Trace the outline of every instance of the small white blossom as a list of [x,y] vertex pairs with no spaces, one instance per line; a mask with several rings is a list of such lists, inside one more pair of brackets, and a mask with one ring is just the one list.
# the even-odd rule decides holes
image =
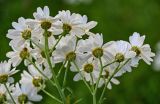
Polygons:
[[55,63],[57,63],[67,61],[73,61],[79,59],[77,58],[81,56],[80,55],[77,51],[76,53],[76,44],[77,38],[75,36],[71,35],[70,36],[66,35],[68,36],[62,37],[62,38],[56,47],[56,49],[53,53],[53,59]]
[[[38,90],[42,89],[41,88],[41,87],[45,87],[45,80],[47,80],[46,77],[49,79],[53,78],[52,77],[52,74],[49,68],[47,66],[44,70],[43,67],[43,66],[39,64],[36,64],[36,65],[39,69],[41,72],[38,71],[33,65],[29,65],[28,68],[29,74],[27,71],[23,71],[22,75],[21,73],[21,78],[20,83],[23,85],[29,85],[37,89]],[[41,74],[42,72],[43,74],[43,75]],[[43,76],[44,75],[46,76]]]
[[6,55],[9,59],[10,57],[9,61],[12,63],[13,67],[14,67],[18,66],[24,59],[25,66],[26,65],[29,63],[26,59],[26,58],[30,58],[31,59],[30,53],[31,49],[32,48],[30,48],[26,45],[22,47],[12,47],[13,51],[8,52]]
[[15,29],[9,29],[8,32],[7,37],[10,39],[12,39],[9,44],[10,46],[15,47],[20,47],[27,43],[28,44],[30,44],[30,39],[35,40],[39,37],[39,34],[36,33],[36,31],[34,31],[32,27],[26,24],[27,23],[27,19],[25,19],[22,17],[21,16],[18,20],[18,22],[13,22],[12,25],[14,28]]
[[63,27],[63,32],[67,33],[66,34],[70,33],[68,34],[74,35],[81,38],[81,36],[85,34],[85,30],[84,32],[83,26],[82,26],[85,21],[81,21],[83,20],[80,14],[75,14],[77,13],[70,14],[72,13],[68,10],[66,11],[62,10],[64,11],[59,11],[58,15],[54,18],[56,18],[60,19],[60,20],[63,24],[62,29]]
[[20,86],[18,82],[12,90],[12,95],[16,103],[17,104],[32,104],[32,100],[34,102],[38,102],[42,100],[42,96],[37,94],[37,91],[29,85],[22,85]]
[[0,62],[0,84],[3,84],[9,82],[9,83],[13,83],[14,79],[12,78],[12,74],[13,75],[19,71],[15,69],[17,68],[15,68],[11,69],[11,62],[7,61],[9,62],[5,61],[4,62]]
[[82,40],[78,41],[77,47],[76,51],[82,54],[84,54],[84,55],[87,61],[90,57],[91,58],[94,57],[95,59],[100,58],[103,60],[107,61],[109,63],[110,61],[111,63],[110,58],[112,55],[113,54],[110,54],[106,48],[107,48],[113,44],[114,43],[113,41],[103,44],[104,42],[103,43],[103,38],[102,34],[93,34],[95,35],[90,35],[88,39],[84,40]]
[[39,34],[41,34],[42,37],[45,29],[46,30],[47,30],[51,32],[55,35],[58,35],[62,33],[63,31],[61,27],[61,23],[62,24],[59,20],[54,18],[55,17],[50,16],[50,12],[48,6],[45,6],[43,9],[39,7],[38,7],[36,12],[33,13],[33,15],[35,19],[32,19],[28,20],[28,24],[30,25],[35,29],[36,29]]
[[[116,42],[106,49],[110,54],[112,54],[113,57],[112,58],[110,57],[112,61],[111,62],[115,61],[115,63],[118,67],[119,62],[121,64],[120,66],[124,64],[124,63],[130,59],[135,57],[136,55],[136,53],[130,50],[131,48],[131,46],[128,42],[120,40],[121,41],[116,41]],[[131,65],[129,62],[125,64],[122,69],[118,72],[120,75],[126,72],[126,71],[131,72],[132,68],[131,69]]]
[[90,82],[90,84],[95,84],[99,75],[99,69],[97,68],[99,68],[97,64],[99,62],[92,59],[94,58],[90,58],[89,60],[84,62],[85,61],[77,61],[77,63],[76,63],[80,71],[80,73],[74,64],[72,62],[71,65],[71,71],[75,72],[79,72],[74,76],[73,80],[76,81],[82,80],[82,75],[84,77],[86,81]]
[[[99,86],[100,87],[104,84],[108,83],[107,82],[114,72],[116,68],[116,66],[117,65],[113,64],[109,66],[108,66],[103,69],[102,78],[100,79]],[[118,85],[120,83],[116,78],[116,77],[120,77],[119,76],[115,74],[116,75],[113,75],[112,79],[110,81],[107,86],[108,89],[112,89],[112,84],[111,86],[112,83],[116,85]]]
[[136,57],[132,59],[132,64],[135,65],[133,64],[138,64],[138,61],[141,59],[143,59],[146,63],[150,65],[153,60],[152,57],[156,56],[155,55],[152,51],[151,53],[151,49],[149,44],[144,44],[145,36],[140,36],[140,34],[135,32],[134,34],[133,32],[133,35],[129,37],[129,39],[131,46],[131,50],[135,52],[136,52],[137,57],[136,55]]

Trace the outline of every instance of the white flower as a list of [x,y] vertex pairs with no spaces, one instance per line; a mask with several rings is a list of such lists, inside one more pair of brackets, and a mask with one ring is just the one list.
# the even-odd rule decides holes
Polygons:
[[[116,68],[116,65],[112,64],[113,65],[108,66],[103,69],[102,78],[100,79],[99,86],[100,87],[104,84],[108,83],[107,82],[114,72]],[[116,74],[115,74],[110,81],[107,86],[108,89],[112,89],[112,87],[111,83],[118,85],[120,83],[116,78],[116,77],[120,77]]]
[[[65,34],[69,34],[74,35],[80,38],[81,38],[81,36],[85,34],[84,25],[85,25],[87,21],[86,22],[86,17],[83,17],[79,14],[73,13],[72,15],[71,12],[68,10],[66,11],[62,10],[64,11],[59,11],[59,13],[55,18],[61,19],[59,20],[63,23],[62,25],[63,31]],[[88,29],[85,30],[87,30],[92,28],[93,27],[95,26],[91,26],[90,25],[90,23],[86,25],[89,25],[90,27]],[[95,25],[94,23],[93,25]]]
[[[1,97],[0,102],[2,104],[10,104],[11,100],[10,96],[9,95],[6,88],[2,83],[0,86],[0,99]],[[7,84],[6,84],[8,89],[9,89],[10,92],[11,90],[14,86],[9,84],[8,82]]]
[[[26,84],[31,86],[37,89],[38,91],[39,89],[40,91],[41,87],[45,87],[45,80],[47,80],[46,78],[47,76],[49,80],[50,79],[52,78],[52,74],[49,68],[47,66],[44,70],[43,67],[43,66],[39,64],[36,64],[37,68],[38,67],[41,72],[38,71],[33,65],[29,65],[28,68],[29,74],[27,71],[23,71],[22,75],[21,73],[21,78],[20,82],[23,86],[24,85]],[[43,74],[43,75],[41,74],[42,72]],[[46,76],[43,76],[44,75]]]
[[18,22],[13,22],[12,25],[14,28],[15,29],[9,29],[8,32],[7,37],[10,39],[12,39],[9,44],[10,46],[15,47],[20,47],[24,45],[25,43],[29,44],[30,43],[30,39],[35,40],[39,37],[39,34],[36,34],[36,33],[31,26],[27,25],[26,22],[27,24],[27,19],[25,19],[22,17],[21,16],[18,20]]
[[22,47],[12,47],[13,51],[8,52],[6,55],[9,59],[10,57],[9,61],[12,63],[13,67],[15,67],[19,65],[22,61],[23,59],[26,66],[27,65],[28,65],[29,62],[25,59],[28,58],[32,59],[31,58],[30,53],[31,49],[32,48],[30,48],[26,45]]
[[[79,72],[74,76],[73,80],[76,81],[82,80],[82,76],[83,76],[84,77],[86,81],[90,82],[90,84],[95,84],[99,75],[99,69],[97,68],[99,68],[97,64],[99,62],[92,59],[94,58],[90,58],[89,60],[84,62],[79,60],[79,61],[76,62],[77,65],[80,71],[80,73],[74,64],[72,62],[71,65],[71,71],[75,72]],[[81,73],[82,75],[81,77]]]
[[88,22],[88,17],[85,15],[81,17],[82,25],[83,30],[84,28],[85,34],[89,35],[93,35],[93,33],[89,31],[97,25],[97,22],[93,21]]
[[17,104],[32,104],[32,100],[34,102],[38,102],[42,100],[42,96],[37,94],[37,91],[29,85],[22,85],[20,86],[18,82],[13,89],[12,91],[12,95],[16,103]]
[[135,54],[137,55],[134,59],[133,57],[132,63],[134,64],[138,64],[138,61],[141,59],[143,59],[146,63],[150,65],[153,60],[152,57],[156,56],[155,55],[155,54],[151,52],[151,49],[149,44],[144,44],[145,36],[140,36],[140,34],[135,32],[134,34],[133,32],[133,35],[129,37],[129,39],[131,46],[131,50],[137,53]]
[[86,56],[86,60],[87,60],[92,57],[94,57],[96,59],[101,58],[103,60],[107,61],[109,63],[110,61],[111,63],[110,58],[112,54],[109,53],[108,50],[105,49],[110,46],[114,43],[113,41],[106,43],[103,45],[103,38],[102,34],[93,34],[95,35],[90,35],[88,39],[84,40],[82,40],[78,41],[77,47],[76,51],[82,54],[84,54],[85,58]]
[[62,37],[62,38],[56,47],[56,49],[53,53],[53,59],[55,63],[57,63],[67,61],[71,61],[78,60],[76,59],[80,56],[79,55],[75,50],[76,50],[76,44],[77,38],[75,36],[71,35],[70,36],[66,35],[68,36]]
[[38,7],[36,12],[33,13],[33,15],[35,19],[36,20],[30,19],[28,22],[28,24],[35,28],[40,35],[41,33],[41,36],[43,36],[44,30],[49,30],[47,31],[53,32],[54,35],[58,35],[62,33],[63,31],[61,26],[62,24],[60,21],[51,16],[50,17],[50,12],[48,6],[45,6],[43,9],[39,7]]
[[[131,48],[131,46],[128,42],[120,40],[121,41],[117,41],[112,44],[112,45],[107,48],[106,47],[106,51],[107,51],[111,54],[113,55],[110,55],[114,57],[111,58],[110,56],[111,61],[112,60],[111,62],[115,61],[115,63],[118,67],[119,62],[122,66],[126,61],[128,61],[130,59],[135,57],[136,55],[136,53],[130,50]],[[131,72],[131,66],[130,62],[129,62],[125,64],[122,69],[118,72],[120,75],[126,72],[126,71]]]
[[14,80],[11,76],[18,72],[18,70],[16,70],[16,68],[11,69],[11,62],[7,61],[9,62],[5,61],[3,62],[1,62],[0,65],[0,84],[3,84],[9,82],[9,83],[13,83]]

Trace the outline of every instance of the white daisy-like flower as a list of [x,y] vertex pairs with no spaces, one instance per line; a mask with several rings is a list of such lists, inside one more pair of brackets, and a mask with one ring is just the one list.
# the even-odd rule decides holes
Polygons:
[[18,22],[13,22],[12,25],[14,28],[15,29],[9,29],[8,32],[7,37],[10,39],[12,39],[9,44],[10,46],[15,47],[20,47],[24,45],[25,43],[30,44],[30,39],[35,40],[37,40],[39,36],[40,35],[35,32],[37,31],[34,31],[32,27],[26,24],[27,23],[27,19],[25,19],[22,17],[21,16],[18,20]]
[[78,41],[76,52],[77,51],[80,53],[85,55],[86,59],[87,60],[92,57],[94,57],[96,59],[101,58],[103,60],[107,61],[109,63],[111,62],[110,57],[113,55],[111,54],[110,54],[106,48],[110,47],[114,42],[113,41],[103,44],[103,38],[102,34],[97,34],[99,33],[92,35],[90,35],[88,39],[84,40],[82,40]]
[[[22,75],[21,73],[21,78],[20,83],[23,85],[29,85],[33,87],[39,91],[41,88],[41,87],[45,87],[45,80],[47,80],[46,77],[49,79],[53,78],[52,77],[52,74],[48,67],[47,66],[44,70],[43,67],[43,66],[39,64],[36,64],[36,65],[39,69],[41,71],[41,73],[36,69],[33,65],[29,65],[28,68],[29,74],[27,71],[23,71]],[[41,74],[42,73],[43,73],[43,75]],[[43,76],[44,75],[46,76]]]
[[[86,17],[84,18],[79,14],[73,13],[72,15],[71,12],[68,10],[66,11],[62,10],[64,11],[59,11],[58,15],[54,18],[56,18],[61,19],[59,20],[63,23],[62,25],[63,31],[65,34],[69,34],[74,35],[80,38],[85,34],[84,26],[84,22],[86,25],[87,20],[86,22]],[[92,26],[90,27],[95,27],[93,26]]]
[[92,21],[88,22],[88,17],[85,15],[81,17],[82,25],[83,28],[85,32],[85,34],[90,35],[92,35],[95,34],[89,31],[94,28],[97,24],[97,22],[96,21]]
[[12,95],[16,103],[17,104],[33,104],[32,101],[34,102],[38,102],[42,100],[42,96],[37,94],[37,92],[34,88],[29,85],[22,85],[20,86],[18,82],[12,90]]
[[[7,91],[6,87],[2,84],[0,86],[0,104],[10,104],[11,100],[11,99]],[[14,86],[15,85],[10,85],[8,82],[6,85],[9,90],[10,92]]]
[[58,35],[62,33],[63,32],[62,28],[62,24],[60,20],[59,22],[59,20],[54,18],[55,17],[50,16],[50,12],[48,6],[45,6],[43,9],[39,7],[38,6],[37,11],[33,13],[33,15],[35,19],[30,19],[28,22],[28,24],[35,28],[41,35],[42,36],[44,32],[44,30],[49,30],[47,31],[53,32],[54,35]]
[[71,36],[66,35],[68,36],[62,37],[62,38],[56,47],[55,51],[53,53],[53,59],[55,63],[57,63],[67,61],[74,61],[78,59],[78,58],[82,56],[77,52],[75,51],[76,49],[76,44],[77,40],[76,36],[70,35]]
[[[134,58],[136,55],[136,53],[130,50],[131,48],[131,46],[128,42],[120,40],[121,41],[117,41],[112,44],[112,45],[107,48],[106,47],[106,51],[107,51],[111,54],[113,55],[110,55],[114,57],[111,58],[110,56],[111,61],[112,60],[111,62],[115,61],[115,65],[116,63],[118,67],[119,62],[122,66],[126,61],[129,61],[129,59]],[[126,72],[126,71],[131,72],[132,68],[131,70],[131,65],[129,62],[125,64],[122,69],[118,72],[120,75]]]
[[25,59],[27,58],[31,59],[31,54],[30,56],[31,48],[27,46],[29,45],[25,45],[22,47],[23,46],[19,47],[12,47],[13,51],[8,52],[6,55],[6,56],[11,59],[8,60],[12,63],[13,67],[14,67],[18,66],[24,59],[24,64],[27,65],[30,63]]
[[[107,82],[114,72],[117,66],[116,64],[111,64],[113,65],[108,66],[103,69],[102,76],[99,83],[98,87],[100,87],[105,84],[107,83]],[[112,89],[112,83],[116,85],[118,85],[120,82],[115,78],[121,76],[116,74],[115,74],[110,81],[107,86],[108,89]]]
[[148,64],[150,65],[153,60],[152,57],[156,56],[155,55],[152,51],[151,53],[151,49],[149,44],[144,44],[145,36],[140,36],[140,34],[135,32],[134,34],[133,32],[133,35],[129,37],[129,39],[131,46],[131,50],[135,52],[136,52],[136,57],[132,59],[132,63],[134,67],[134,64],[136,66],[137,65],[139,60],[142,59]]
[[11,63],[9,60],[8,62],[6,61],[2,62],[0,62],[0,84],[4,84],[8,82],[11,83],[15,82],[14,81],[14,79],[12,78],[12,74],[13,75],[19,71],[15,69],[17,68],[15,68],[11,69]]
[[97,68],[99,68],[97,64],[99,62],[97,61],[96,61],[92,58],[88,59],[90,60],[84,61],[80,61],[80,60],[76,62],[77,65],[80,71],[79,73],[78,71],[78,70],[76,66],[72,63],[71,64],[71,68],[70,68],[72,72],[78,72],[74,77],[73,80],[76,81],[82,80],[82,75],[88,83],[89,81],[91,85],[92,84],[95,84],[99,75],[99,69]]

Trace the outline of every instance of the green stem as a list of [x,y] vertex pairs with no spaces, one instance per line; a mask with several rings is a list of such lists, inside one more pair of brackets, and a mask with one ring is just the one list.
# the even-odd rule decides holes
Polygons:
[[98,88],[99,82],[100,81],[103,70],[103,67],[102,60],[103,59],[99,58],[100,64],[100,68],[101,66],[99,76],[97,82],[96,81],[96,86],[94,92],[96,94]]
[[92,94],[93,100],[93,104],[96,104],[96,94],[94,93]]
[[8,93],[12,100],[14,104],[16,104],[16,103],[13,98],[6,84],[4,84],[5,87]]
[[94,91],[94,85],[93,76],[91,72],[90,74],[91,79],[92,83],[91,81],[92,85],[92,91]]
[[58,40],[55,44],[51,49],[50,52],[52,53],[57,45],[60,41],[62,38],[64,34],[61,34],[60,38]]
[[44,93],[53,99],[62,104],[63,102],[59,100],[59,99],[52,95],[50,93],[43,89],[41,89]]
[[121,64],[119,64],[113,73],[109,78],[107,82],[106,81],[105,86],[100,97],[99,104],[103,103],[102,102],[102,101],[105,91],[106,90],[108,85],[110,81],[113,77],[115,74],[116,70],[118,70],[118,69],[120,65]]
[[48,41],[48,37],[45,35],[47,35],[46,32],[47,32],[46,30],[44,34],[45,38],[45,53],[47,61],[51,71],[52,71],[54,81],[58,91],[62,99],[64,104],[65,104],[65,95],[62,90],[60,85],[56,77],[56,75],[53,69],[52,64],[50,59],[49,50]]
[[130,59],[128,59],[125,63],[120,66],[120,64],[119,64],[113,73],[109,78],[105,84],[105,86],[103,90],[99,100],[99,104],[101,104],[103,99],[104,94],[106,90],[109,83],[114,76],[122,67],[128,63]]
[[83,81],[89,90],[91,94],[93,93],[90,87],[84,78],[79,68],[75,62],[74,60],[73,63],[75,66],[77,70],[82,78]]
[[63,80],[63,86],[62,84],[63,88],[64,88],[66,84],[67,75],[69,68],[70,61],[69,63],[68,61],[67,67],[65,71],[64,79]]
[[113,61],[113,62],[107,64],[102,67],[104,68],[116,62],[117,61]]
[[41,71],[36,65],[33,61],[28,58],[27,59],[36,69],[43,77],[50,81],[50,82],[54,87],[55,85],[55,83],[50,79],[42,72]]
[[62,70],[64,67],[67,61],[65,61],[62,65],[56,77],[57,79],[59,77],[62,71]]

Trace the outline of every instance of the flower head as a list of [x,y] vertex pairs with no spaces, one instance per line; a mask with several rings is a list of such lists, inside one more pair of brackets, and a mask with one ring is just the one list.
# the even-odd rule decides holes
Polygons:
[[31,104],[32,101],[37,102],[41,101],[42,100],[42,96],[38,95],[36,90],[29,85],[22,85],[20,86],[18,82],[13,89],[12,91],[12,95],[16,103],[17,104]]
[[140,36],[140,34],[135,32],[134,34],[133,32],[133,35],[129,37],[129,39],[131,46],[131,50],[135,52],[136,52],[136,57],[132,59],[132,62],[133,66],[138,64],[138,61],[141,59],[143,59],[146,63],[150,65],[153,60],[152,57],[156,56],[155,55],[152,51],[151,53],[151,49],[149,44],[144,44],[145,36]]
[[16,68],[11,69],[11,62],[7,61],[9,62],[5,61],[3,62],[1,62],[0,65],[0,84],[4,84],[8,82],[11,83],[13,83],[14,80],[11,76],[18,72],[18,70],[16,70]]

